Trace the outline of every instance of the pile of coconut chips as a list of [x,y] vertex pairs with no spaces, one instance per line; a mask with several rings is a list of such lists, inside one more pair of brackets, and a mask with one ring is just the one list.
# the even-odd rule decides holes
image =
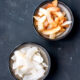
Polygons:
[[38,80],[43,77],[45,73],[47,68],[48,68],[47,64],[45,63],[43,58],[40,53],[39,49],[36,47],[26,47],[22,48],[20,50],[16,50],[14,53],[14,54],[11,58],[13,62],[12,65],[12,71],[13,69],[15,73],[13,74],[20,76],[18,77],[22,78],[22,80]]
[[66,30],[72,22],[73,21],[68,21],[67,16],[66,18],[66,13],[59,8],[58,6],[58,2],[59,1],[56,0],[52,1],[53,2],[47,4],[42,7],[40,7],[36,15],[34,16],[33,16],[35,20],[35,26],[37,29],[41,34],[46,36],[50,39],[54,39],[60,35],[65,31],[66,31]]

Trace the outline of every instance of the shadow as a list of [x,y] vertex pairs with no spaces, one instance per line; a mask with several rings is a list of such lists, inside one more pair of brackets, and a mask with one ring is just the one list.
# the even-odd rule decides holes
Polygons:
[[58,70],[58,64],[56,56],[54,59],[53,55],[50,54],[51,62],[51,66],[49,74],[46,78],[45,80],[51,80],[53,76],[57,74]]
[[76,15],[75,13],[74,16],[74,23],[72,31],[70,32],[68,36],[63,39],[64,40],[70,40],[71,38],[71,40],[75,38],[79,32],[79,20]]

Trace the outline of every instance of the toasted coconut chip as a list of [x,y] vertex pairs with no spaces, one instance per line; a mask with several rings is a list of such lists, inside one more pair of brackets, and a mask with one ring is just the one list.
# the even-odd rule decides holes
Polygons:
[[41,17],[38,21],[42,23],[43,22],[46,20],[46,16],[42,16],[44,17]]
[[44,27],[42,23],[38,22],[38,30],[40,31],[44,29]]
[[42,33],[46,35],[54,34],[60,30],[62,28],[59,26],[57,27],[52,29],[44,30]]
[[53,5],[52,3],[49,3],[45,6],[43,7],[46,9],[54,6]]
[[52,23],[53,22],[53,18],[52,20],[50,13],[45,9],[41,8],[40,7],[39,12],[46,16],[49,23]]
[[40,8],[38,14],[39,16],[43,16],[44,15],[40,10]]
[[52,20],[50,13],[47,13],[47,18],[49,23],[52,23],[53,22],[53,18]]
[[38,21],[38,30],[43,30],[44,28],[44,21],[46,20],[46,16],[41,17]]
[[34,19],[38,21],[40,18],[41,17],[35,16],[33,16]]
[[67,21],[65,22],[60,26],[64,26],[69,25],[73,22],[71,21]]
[[47,9],[49,12],[55,12],[60,11],[60,8],[56,7],[51,7]]
[[56,35],[56,37],[60,36],[63,32],[58,32]]
[[52,28],[57,27],[57,23],[55,21],[49,25],[50,30]]
[[45,10],[46,9],[50,7],[57,7],[58,3],[58,2],[59,1],[55,0],[51,3],[48,3],[47,6],[44,6]]
[[44,27],[47,28],[49,24],[47,20],[44,22]]
[[63,32],[67,29],[62,28],[61,28],[60,32]]
[[61,26],[66,29],[67,27],[68,29],[69,25],[64,25],[66,26]]
[[57,17],[55,17],[55,21],[58,25],[60,19]]
[[55,12],[55,16],[56,15],[60,18],[64,16],[62,12]]
[[62,28],[61,29],[60,31],[56,33],[56,37],[60,36],[63,32],[65,32],[66,29]]
[[39,11],[40,14],[45,15],[46,15],[46,11],[47,13],[46,9],[42,8],[40,8]]
[[55,39],[56,35],[57,34],[50,34],[49,37],[51,39]]
[[58,0],[54,0],[52,3],[53,6],[56,7],[58,6]]

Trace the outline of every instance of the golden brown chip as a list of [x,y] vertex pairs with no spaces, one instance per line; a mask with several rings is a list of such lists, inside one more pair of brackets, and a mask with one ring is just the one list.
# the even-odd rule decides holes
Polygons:
[[52,3],[53,6],[56,7],[58,6],[58,0],[54,0]]
[[50,29],[44,30],[42,33],[46,35],[54,34],[59,31],[60,31],[61,27],[59,25],[58,27]]

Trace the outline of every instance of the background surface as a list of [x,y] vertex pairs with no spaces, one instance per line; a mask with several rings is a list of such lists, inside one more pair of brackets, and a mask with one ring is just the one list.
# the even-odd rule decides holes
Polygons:
[[51,57],[52,65],[50,73],[46,79],[44,80],[80,80],[80,0],[59,0],[61,1],[68,5],[71,9],[74,15],[75,21],[74,27],[72,31],[65,39],[58,41],[47,41],[40,37],[35,31],[33,27],[32,20],[33,13],[35,9],[43,0],[0,0],[0,80],[15,80],[12,76],[9,71],[8,64],[9,57],[10,53],[17,45],[22,43],[25,42],[34,42],[39,44],[46,48],[49,53],[49,54]]

